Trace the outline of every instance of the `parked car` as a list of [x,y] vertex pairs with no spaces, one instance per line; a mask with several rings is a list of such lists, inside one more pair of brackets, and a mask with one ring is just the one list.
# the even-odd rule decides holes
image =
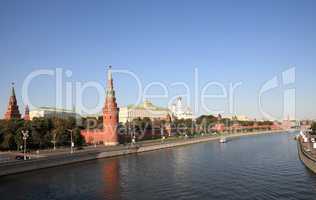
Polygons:
[[[17,160],[24,160],[24,156],[22,155],[18,155],[14,158]],[[26,160],[32,159],[30,157],[30,156],[26,156]]]

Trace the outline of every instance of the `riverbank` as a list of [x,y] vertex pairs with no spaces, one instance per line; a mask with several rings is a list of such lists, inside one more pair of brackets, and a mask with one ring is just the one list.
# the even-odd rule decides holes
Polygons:
[[128,146],[104,147],[79,151],[72,154],[68,153],[53,154],[48,156],[34,158],[34,159],[23,161],[17,161],[2,163],[0,165],[0,176],[8,175],[13,174],[35,170],[46,168],[59,166],[69,164],[103,158],[107,158],[116,156],[120,156],[151,151],[162,149],[175,147],[192,144],[211,141],[214,140],[218,140],[222,137],[226,137],[228,140],[237,137],[257,135],[270,133],[272,134],[286,132],[284,131],[264,131],[260,132],[238,133],[220,136],[203,136],[195,138],[179,139],[172,141],[167,141],[163,142],[159,141],[144,143],[140,145]]
[[299,157],[300,159],[306,167],[314,173],[316,173],[316,157],[311,154],[309,150],[309,153],[305,148],[300,137],[298,137],[297,140],[297,145]]

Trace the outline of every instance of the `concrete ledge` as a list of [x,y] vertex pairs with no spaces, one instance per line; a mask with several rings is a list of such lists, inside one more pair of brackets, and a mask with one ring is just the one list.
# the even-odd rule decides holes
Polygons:
[[306,167],[314,173],[316,173],[316,164],[315,159],[312,158],[302,150],[302,147],[300,143],[300,142],[299,138],[297,141],[297,145],[299,157],[300,159]]

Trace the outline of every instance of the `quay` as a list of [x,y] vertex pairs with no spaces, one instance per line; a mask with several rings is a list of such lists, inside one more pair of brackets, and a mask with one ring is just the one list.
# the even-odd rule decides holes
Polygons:
[[[60,166],[63,165],[87,161],[96,159],[109,158],[109,157],[122,156],[130,154],[134,154],[151,151],[162,149],[175,147],[192,144],[210,141],[213,140],[218,140],[223,136],[200,136],[202,137],[190,138],[176,139],[168,141],[155,141],[141,142],[133,146],[129,145],[124,146],[122,145],[111,147],[90,147],[84,150],[80,150],[75,152],[71,154],[69,152],[62,152],[43,155],[37,156],[32,156],[32,159],[28,160],[17,160],[0,163],[0,176],[2,176],[19,173],[41,169]],[[273,133],[277,133],[286,132],[282,130],[283,131],[266,131],[258,132],[238,133],[226,135],[224,136],[228,139],[237,137]]]
[[303,138],[305,137],[301,135],[297,137],[297,142],[298,154],[300,159],[305,166],[314,173],[316,173],[316,150],[311,146],[311,142],[309,142],[307,138]]

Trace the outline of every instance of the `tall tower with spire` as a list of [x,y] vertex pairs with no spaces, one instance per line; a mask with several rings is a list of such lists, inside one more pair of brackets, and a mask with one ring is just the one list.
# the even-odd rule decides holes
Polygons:
[[5,119],[9,120],[10,119],[20,119],[21,117],[17,103],[16,95],[15,94],[14,83],[12,83],[12,90],[11,95],[9,101],[9,102],[6,113],[5,114]]
[[24,119],[25,121],[29,121],[30,120],[29,109],[28,105],[27,104],[25,108]]
[[117,105],[114,88],[113,85],[113,81],[111,67],[110,65],[107,72],[107,85],[105,101],[103,109],[103,128],[102,130],[98,129],[90,129],[82,130],[80,134],[84,137],[87,144],[98,144],[103,143],[103,144],[108,146],[112,145],[116,145],[119,143],[118,136],[119,113],[119,109]]
[[103,143],[106,145],[117,145],[118,143],[118,136],[117,132],[119,121],[119,109],[117,105],[114,88],[113,85],[113,81],[111,69],[111,66],[109,66],[107,74],[107,86],[106,97],[104,106],[103,111],[103,130],[105,135]]

